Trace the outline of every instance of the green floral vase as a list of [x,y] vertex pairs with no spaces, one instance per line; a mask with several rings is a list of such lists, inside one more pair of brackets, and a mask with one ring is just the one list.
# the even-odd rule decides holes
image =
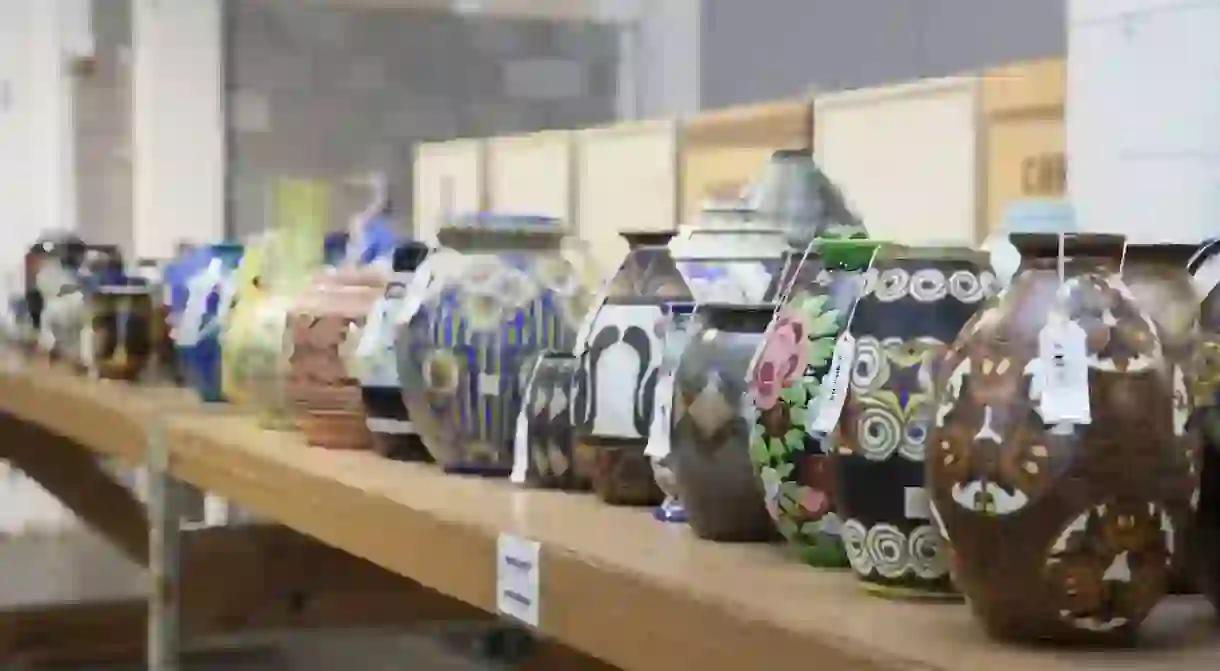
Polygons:
[[861,292],[863,277],[878,242],[858,239],[828,239],[820,242],[805,263],[815,265],[796,274],[797,282],[771,324],[752,369],[749,390],[755,414],[750,443],[750,457],[764,490],[766,506],[781,532],[805,562],[815,566],[844,567],[849,565],[840,536],[840,520],[834,510],[834,466],[822,436],[811,433],[806,426],[818,414],[823,378],[828,372],[836,341],[846,328],[850,312]]

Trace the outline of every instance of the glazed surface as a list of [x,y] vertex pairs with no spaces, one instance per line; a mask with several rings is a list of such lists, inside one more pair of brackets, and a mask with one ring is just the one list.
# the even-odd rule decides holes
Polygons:
[[[1004,637],[1101,640],[1128,637],[1165,593],[1179,535],[1185,532],[1198,499],[1197,443],[1186,429],[1191,406],[1183,367],[1167,355],[1156,324],[1117,273],[1117,257],[1077,257],[1066,265],[1066,281],[1062,286],[1052,257],[1027,264],[1004,294],[970,323],[944,361],[928,470],[936,509],[954,549],[957,582],[991,632]],[[1052,313],[1083,328],[1088,369],[1091,424],[1043,422],[1041,404],[1044,381],[1038,338]]]

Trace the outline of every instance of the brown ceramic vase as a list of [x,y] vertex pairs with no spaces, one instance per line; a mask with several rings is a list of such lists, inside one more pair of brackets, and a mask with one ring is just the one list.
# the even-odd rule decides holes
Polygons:
[[1197,563],[1199,586],[1220,613],[1220,283],[1220,239],[1203,246],[1189,265],[1196,291],[1200,298],[1200,325],[1201,335],[1195,359],[1193,392],[1196,404],[1192,425],[1199,428],[1203,442],[1199,504],[1196,511],[1196,526],[1191,538],[1197,552],[1193,556]]
[[[1199,297],[1187,266],[1200,247],[1193,244],[1160,244],[1138,245],[1128,245],[1122,268],[1123,280],[1135,297],[1136,303],[1156,324],[1165,355],[1173,364],[1182,368],[1188,382],[1195,380],[1194,361],[1200,338],[1199,320],[1200,308]],[[1176,594],[1196,593],[1197,556],[1188,547],[1193,532],[1179,533],[1175,538],[1178,545],[1174,555],[1175,564],[1170,578],[1169,591]],[[1190,422],[1187,429],[1191,440],[1201,440],[1201,429],[1197,422]],[[1190,409],[1193,415],[1193,395]]]
[[366,317],[374,303],[383,295],[387,277],[382,273],[370,270],[327,270],[316,278],[312,286],[301,295],[289,313],[286,334],[290,341],[289,371],[286,392],[296,411],[297,426],[311,445],[332,449],[369,450],[374,448],[373,436],[367,425],[359,381],[348,372],[347,359],[353,353]]
[[[1197,450],[1187,431],[1189,396],[1184,369],[1166,354],[1156,324],[1118,274],[1125,240],[1119,235],[1077,235],[1064,238],[1063,286],[1059,277],[1059,236],[1031,234],[1011,236],[1023,259],[1009,289],[968,323],[938,369],[936,411],[926,462],[934,513],[951,545],[956,585],[965,593],[975,614],[993,636],[1070,643],[1126,643],[1167,590],[1180,534],[1188,530],[1197,496]],[[1053,311],[1083,329],[1087,368],[1090,423],[1045,423],[1041,414],[1044,379],[1038,340]]]
[[146,368],[152,356],[153,318],[153,301],[150,286],[133,283],[106,285],[86,296],[89,319],[85,328],[91,329],[88,369],[95,371],[99,378],[133,381],[139,378]]

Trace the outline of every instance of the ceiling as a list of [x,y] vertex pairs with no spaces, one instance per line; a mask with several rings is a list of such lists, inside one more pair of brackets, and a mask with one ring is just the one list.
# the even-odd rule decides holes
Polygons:
[[634,20],[639,14],[643,0],[306,0],[306,4],[337,8],[371,10],[424,9],[496,16],[576,21],[626,22]]

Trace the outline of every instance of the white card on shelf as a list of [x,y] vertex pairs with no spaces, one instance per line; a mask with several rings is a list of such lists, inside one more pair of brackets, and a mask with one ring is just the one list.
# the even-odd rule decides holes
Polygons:
[[1087,336],[1083,328],[1074,322],[1061,316],[1053,316],[1039,334],[1039,353],[1043,377],[1040,404],[1040,413],[1043,421],[1048,424],[1070,423],[1079,425],[1091,423],[1089,391],[1089,370],[1086,340]]
[[828,434],[833,431],[837,424],[843,408],[847,394],[854,360],[855,348],[854,337],[849,333],[843,333],[836,343],[830,367],[823,379],[821,387],[817,413],[809,420],[808,429],[811,433]]
[[540,599],[540,543],[510,534],[499,534],[497,545],[496,583],[497,587],[497,608],[499,612],[533,627],[537,627],[539,623]]

